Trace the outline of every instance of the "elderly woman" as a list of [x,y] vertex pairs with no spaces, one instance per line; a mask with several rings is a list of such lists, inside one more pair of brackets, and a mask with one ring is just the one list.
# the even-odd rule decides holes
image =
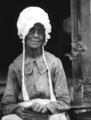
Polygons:
[[52,54],[46,51],[44,51],[44,45],[46,45],[47,41],[50,37],[49,33],[51,32],[51,28],[50,21],[48,15],[44,10],[39,7],[29,7],[24,9],[20,14],[17,22],[18,34],[21,39],[22,39],[23,47],[23,53],[14,60],[9,67],[6,88],[2,99],[3,111],[3,115],[2,120],[22,120],[22,113],[27,109],[31,111],[39,113],[44,114],[50,113],[49,118],[49,120],[67,120],[65,113],[66,112],[60,112],[61,110],[70,108],[69,107],[70,101],[68,89],[66,81],[66,79],[62,64],[59,58],[58,58]]

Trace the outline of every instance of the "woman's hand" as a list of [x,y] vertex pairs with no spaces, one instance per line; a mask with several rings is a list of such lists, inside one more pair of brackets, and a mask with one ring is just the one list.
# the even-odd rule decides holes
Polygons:
[[25,108],[21,106],[19,106],[15,109],[14,113],[21,117],[22,117],[22,113],[24,112]]
[[42,113],[46,113],[48,110],[46,106],[44,105],[42,105],[36,102],[34,102],[31,107],[33,110],[33,111]]

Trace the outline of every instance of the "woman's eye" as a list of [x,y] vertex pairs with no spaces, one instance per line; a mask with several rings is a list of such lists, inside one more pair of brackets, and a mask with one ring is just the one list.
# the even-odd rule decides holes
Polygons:
[[38,32],[40,33],[44,33],[44,30],[43,29],[39,29]]
[[34,33],[35,31],[36,30],[32,29],[31,28],[30,33]]
[[39,34],[43,33],[43,31],[39,30],[38,32]]

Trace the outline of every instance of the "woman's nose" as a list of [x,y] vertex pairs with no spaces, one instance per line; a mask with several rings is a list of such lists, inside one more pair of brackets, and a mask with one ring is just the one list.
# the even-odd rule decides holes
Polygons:
[[38,37],[38,31],[35,31],[34,33],[34,37]]

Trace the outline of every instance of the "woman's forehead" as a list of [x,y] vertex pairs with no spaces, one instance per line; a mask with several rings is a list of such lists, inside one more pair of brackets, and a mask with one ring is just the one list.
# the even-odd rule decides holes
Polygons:
[[43,29],[44,30],[45,29],[43,24],[41,23],[35,23],[33,27],[31,28],[38,29]]

